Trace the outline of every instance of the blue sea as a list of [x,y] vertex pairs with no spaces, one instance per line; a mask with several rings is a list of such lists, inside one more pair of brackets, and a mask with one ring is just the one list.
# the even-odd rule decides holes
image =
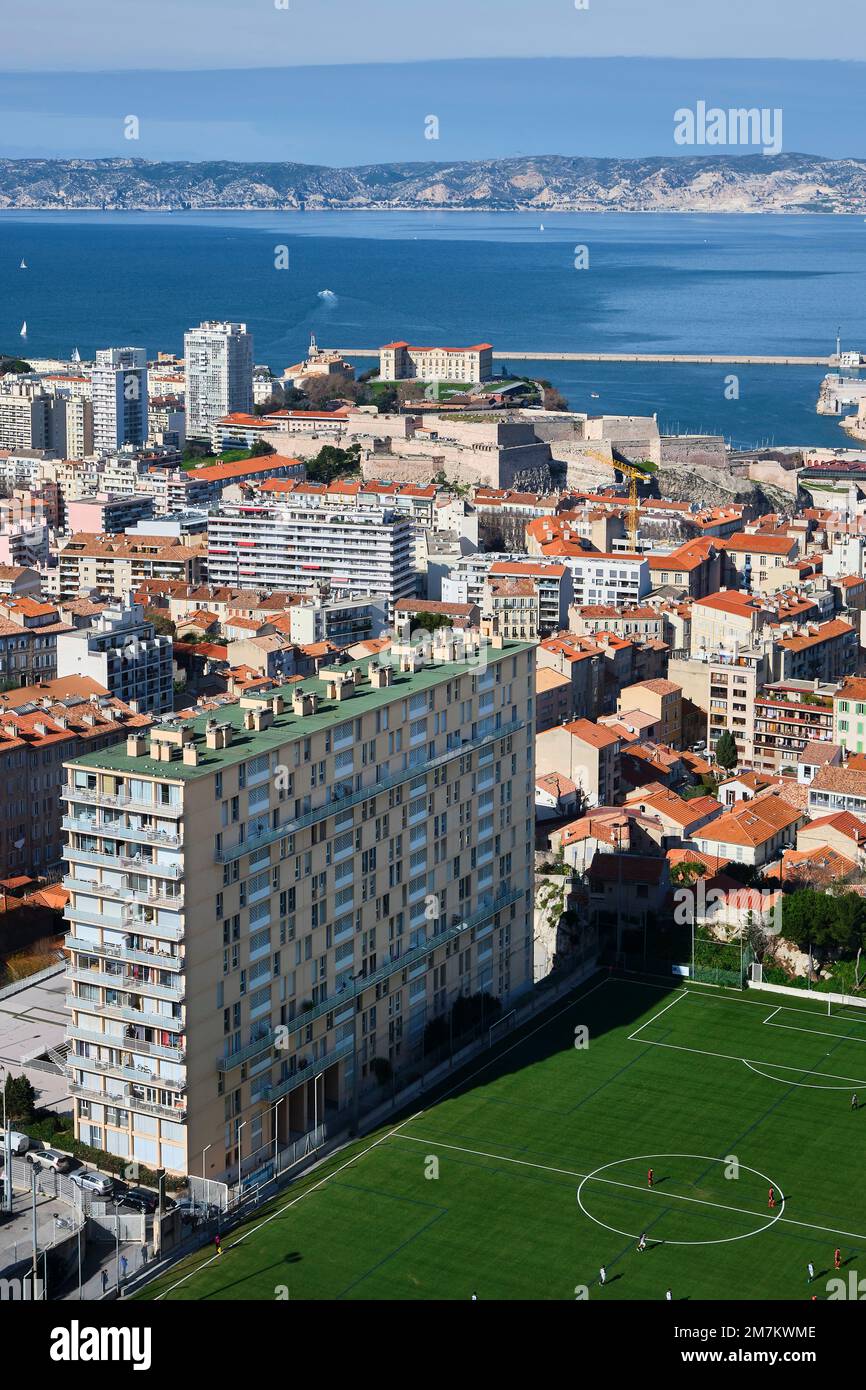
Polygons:
[[[254,335],[256,360],[278,369],[301,358],[313,331],[321,346],[375,348],[389,339],[457,344],[491,341],[495,348],[526,351],[675,352],[830,355],[840,330],[844,346],[866,350],[866,220],[854,217],[637,214],[545,214],[543,230],[537,214],[411,213],[0,213],[0,351],[36,356],[90,355],[100,346],[131,344],[180,353],[184,329],[208,318],[245,320]],[[738,446],[849,442],[834,420],[813,411],[824,368],[514,362],[516,372],[546,377],[559,387],[574,410],[657,414],[663,431],[716,431]],[[575,269],[577,247],[588,250],[588,268]],[[731,372],[738,376],[738,399],[726,387]],[[25,318],[29,336],[18,337]]]

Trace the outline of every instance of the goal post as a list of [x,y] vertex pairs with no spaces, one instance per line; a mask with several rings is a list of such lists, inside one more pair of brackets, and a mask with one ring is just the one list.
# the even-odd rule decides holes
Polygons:
[[489,1027],[488,1045],[490,1048],[515,1026],[517,1018],[517,1009],[512,1009]]

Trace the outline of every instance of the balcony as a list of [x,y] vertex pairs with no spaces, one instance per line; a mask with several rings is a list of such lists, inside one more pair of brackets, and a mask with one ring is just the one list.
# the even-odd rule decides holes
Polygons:
[[[60,799],[70,803],[82,803],[97,806],[104,806],[121,809],[128,809],[145,814],[162,817],[181,818],[185,811],[181,803],[168,804],[139,800],[124,793],[114,795],[91,790],[72,787],[63,787],[60,793]],[[167,771],[166,780],[171,780]],[[171,766],[167,762],[166,769]]]
[[68,978],[80,983],[95,985],[102,988],[121,989],[136,993],[152,994],[156,997],[179,1001],[185,996],[185,981],[182,976],[168,983],[159,983],[142,979],[124,971],[115,973],[105,970],[99,970],[73,963],[67,974]]
[[80,833],[104,835],[119,839],[126,839],[139,843],[145,843],[168,847],[178,847],[183,843],[179,834],[153,828],[134,828],[118,822],[113,824],[99,821],[95,815],[88,817],[78,817],[67,815],[62,818],[61,824],[64,830]]
[[155,1070],[86,1057],[73,1053],[67,1058],[67,1073],[72,1080],[75,1069],[107,1075],[139,1084],[155,1085],[164,1089],[181,1092],[187,1087],[185,1081],[158,1075]]
[[284,1080],[265,1088],[262,1094],[266,1101],[273,1102],[320,1074],[345,1056],[352,1053],[354,1040],[350,1037],[344,1040],[325,1055],[314,1060],[311,1055],[299,1057],[296,1071]]
[[179,1033],[185,1031],[184,1019],[161,1014],[151,1014],[121,1003],[109,1003],[89,1000],[73,993],[65,995],[66,1007],[72,1010],[93,1013],[100,1016],[120,1018],[131,1023],[160,1030]]
[[143,1053],[177,1063],[185,1063],[186,1053],[183,1048],[174,1048],[159,1044],[145,1041],[125,1034],[120,1036],[86,1029],[71,1023],[67,1028],[67,1038],[75,1040],[79,1040],[102,1046],[108,1046],[138,1053]]
[[79,862],[100,867],[118,867],[134,871],[177,880],[182,876],[182,869],[179,864],[171,865],[161,864],[156,861],[139,857],[118,855],[101,851],[79,849],[66,844],[63,857],[71,863]]
[[184,893],[171,894],[163,892],[147,893],[126,887],[117,887],[101,882],[79,879],[71,875],[64,879],[64,886],[71,891],[90,895],[99,898],[106,898],[126,904],[131,903],[166,907],[175,910],[183,909]]
[[183,958],[159,952],[141,950],[88,941],[68,934],[65,940],[66,947],[73,951],[80,951],[114,960],[129,961],[161,969],[180,971],[183,967]]
[[[523,890],[511,890],[479,909],[471,916],[452,925],[378,968],[358,982],[357,995],[381,981],[427,957],[440,947],[471,928],[482,924],[523,896]],[[281,1027],[284,1033],[290,1035],[325,1014],[350,1004],[356,995],[347,987],[301,1013]],[[238,1052],[217,1058],[217,1069],[224,1072],[231,1070],[245,1061],[266,1051],[274,1045],[276,1030],[270,1029],[260,1039],[249,1044]]]
[[214,857],[218,863],[231,862],[299,830],[327,819],[352,806],[362,803],[395,786],[400,785],[477,749],[485,747],[507,737],[524,728],[524,721],[514,721],[485,735],[466,740],[436,757],[414,765],[348,795],[328,802],[286,822],[275,829],[271,829],[240,844],[225,848]]
[[91,1090],[71,1081],[68,1089],[72,1095],[94,1102],[108,1104],[135,1112],[145,1113],[177,1122],[186,1122],[186,1107],[162,1105],[158,1103],[145,1101],[126,1093],[118,1094]]
[[[116,931],[133,931],[137,934],[178,942],[184,938],[184,928],[158,924],[154,921],[136,917],[130,910],[124,909],[120,918],[116,918],[81,908],[69,902],[64,910],[64,916],[72,924],[79,922]],[[143,963],[154,963],[149,958]],[[85,944],[93,950],[92,943]]]

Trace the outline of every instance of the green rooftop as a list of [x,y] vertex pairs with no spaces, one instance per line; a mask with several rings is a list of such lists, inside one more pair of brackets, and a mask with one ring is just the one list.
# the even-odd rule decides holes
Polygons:
[[[205,777],[296,741],[480,669],[476,661],[431,663],[410,674],[392,667],[392,684],[380,689],[370,685],[368,671],[371,659],[325,669],[325,675],[276,686],[265,692],[251,692],[246,699],[266,709],[275,696],[281,695],[287,705],[268,728],[258,731],[245,729],[242,721],[254,704],[231,703],[186,720],[177,715],[169,723],[164,719],[141,732],[149,747],[151,733],[161,730],[192,730],[198,758],[196,765],[185,764],[179,756],[167,762],[146,756],[134,757],[127,753],[125,740],[114,746],[69,760],[66,765],[179,782]],[[342,701],[326,698],[326,681],[335,674],[361,670],[364,681]],[[487,665],[493,665],[535,647],[534,642],[504,641],[501,648],[483,647]],[[206,726],[211,722],[232,727],[232,741],[226,748],[208,749],[205,739]],[[301,717],[293,712],[291,700],[298,690],[318,695],[317,713]]]

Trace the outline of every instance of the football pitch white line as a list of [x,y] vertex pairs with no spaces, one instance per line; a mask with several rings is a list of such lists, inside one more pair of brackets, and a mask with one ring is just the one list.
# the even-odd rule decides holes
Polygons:
[[798,1031],[812,1035],[826,1037],[836,1040],[842,1040],[854,1043],[862,1044],[866,1043],[866,1038],[854,1037],[844,1034],[834,1033],[821,1029],[814,1029],[782,1023],[773,1023],[768,1019],[763,1022],[767,1026],[793,1031]]
[[866,1235],[784,1217],[771,1218],[763,1213],[669,1192],[662,1192],[657,1186],[652,1189],[616,1180],[600,1178],[568,1169],[508,1157],[504,1155],[463,1147],[428,1138],[407,1135],[393,1131],[388,1137],[424,1145],[430,1150],[447,1149],[474,1156],[484,1157],[496,1161],[572,1177],[582,1180],[591,1176],[593,1181],[624,1188],[634,1192],[650,1192],[667,1200],[674,1199],[744,1215],[762,1220],[767,1224],[788,1224],[816,1231],[843,1236],[860,1241],[866,1242]]
[[642,1029],[648,1026],[659,1018],[678,1003],[689,996],[689,990],[684,990],[656,1014],[639,1026],[633,1033],[629,1034],[629,1040],[637,1040],[638,1036]]
[[[765,1060],[750,1059],[734,1054],[724,1054],[709,1050],[655,1041],[644,1038],[635,1039],[645,1045],[682,1051],[698,1055],[710,1056],[722,1060],[732,1060],[747,1065],[763,1066],[774,1069],[805,1073],[834,1080],[840,1080],[859,1085],[862,1087],[866,1086],[866,1079],[819,1071],[806,1065],[792,1066]],[[836,1089],[830,1087],[826,1088],[818,1087],[818,1089]]]
[[[759,1075],[767,1074],[756,1070],[762,1066],[771,1069],[802,1073],[866,1087],[866,1079],[825,1072],[803,1066],[796,1067],[761,1059],[750,1059],[741,1055],[725,1054],[709,1050],[657,1041],[639,1036],[646,1027],[660,1019],[665,1013],[684,998],[694,998],[705,1000],[705,996],[695,995],[693,991],[684,988],[677,997],[628,1035],[629,1040],[648,1045],[689,1052],[695,1055],[704,1055],[723,1060],[733,1060],[744,1064]],[[770,1022],[778,1012],[785,1011],[797,1013],[803,1010],[789,1009],[780,1005],[762,1021],[764,1025],[792,1031],[800,1031],[811,1035],[828,1037],[836,1041],[866,1042],[866,1039],[854,1038],[822,1030]],[[787,1084],[814,1089],[847,1089],[840,1087],[826,1087],[804,1082],[792,1082]],[[710,1003],[760,1002],[720,999],[711,999]],[[767,1076],[766,1079],[784,1081],[780,1078]]]
[[[688,979],[684,984],[667,986],[640,979],[627,979],[620,976],[610,976],[606,982],[629,985],[666,992],[676,991],[679,996],[685,995],[712,1004],[744,1005],[766,1009],[770,1004],[770,999],[757,997],[736,998],[725,994],[704,993],[696,987],[702,982]],[[817,991],[802,991],[803,1003],[821,1003],[820,1008],[798,1007],[792,1003],[780,1005],[777,1010],[810,1016],[827,1017],[825,1006],[826,996]],[[866,1025],[866,1002],[862,1011],[858,1011],[852,1006],[842,1006],[845,1011],[831,1016],[842,1017]],[[756,994],[760,994],[760,988],[756,987]],[[706,986],[707,991],[716,986]]]
[[[329,1173],[312,1186],[261,1220],[255,1227],[251,1227],[225,1247],[227,1250],[256,1234],[274,1219],[287,1211],[354,1163],[358,1162],[389,1138],[399,1136],[399,1129],[428,1112],[429,1107],[425,1107],[403,1121],[399,1125],[383,1134],[366,1148]],[[609,980],[603,979],[575,999],[569,1001],[559,1010],[512,1044],[509,1048],[497,1053],[467,1077],[460,1080],[435,1101],[439,1104],[455,1091],[553,1023],[557,1019],[602,987]],[[157,1295],[154,1301],[159,1301],[223,1256],[214,1256],[197,1266]]]

